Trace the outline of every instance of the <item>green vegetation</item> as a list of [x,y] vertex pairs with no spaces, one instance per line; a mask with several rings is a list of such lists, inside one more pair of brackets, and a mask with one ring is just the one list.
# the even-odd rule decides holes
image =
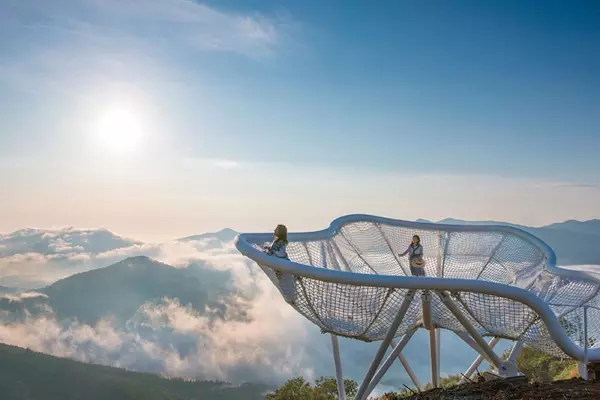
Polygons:
[[[517,359],[517,369],[533,381],[540,382],[548,382],[556,380],[568,379],[574,376],[572,372],[577,371],[577,365],[576,361],[569,359],[563,359],[555,357],[529,347],[525,346],[521,351]],[[503,355],[504,359],[508,358],[508,349]]]
[[[578,366],[575,361],[551,356],[529,347],[524,347],[517,359],[517,369],[533,381],[540,382],[547,382],[572,378]],[[335,378],[319,378],[313,387],[301,377],[288,381],[275,392],[267,396],[266,400],[338,400],[336,382]],[[379,400],[393,400],[408,397],[418,392],[416,388],[403,388],[397,393],[387,393],[380,397]],[[440,383],[443,388],[450,388],[457,385],[462,375],[451,375],[440,378]],[[356,392],[357,386],[356,382],[351,380],[345,380],[346,393],[348,398],[352,398]],[[433,388],[431,383],[427,383],[423,390],[429,390]],[[504,359],[508,358],[509,349],[503,355]]]
[[[337,381],[335,378],[327,377],[322,377],[316,380],[313,386],[302,377],[298,377],[288,381],[281,387],[274,392],[267,395],[265,400],[338,400]],[[358,387],[356,381],[349,379],[345,379],[344,383],[346,398],[353,398],[357,391]]]
[[192,382],[179,379],[165,379],[153,374],[131,372],[116,368],[87,364],[51,356],[16,347],[0,344],[0,391],[2,400],[98,400],[103,399],[136,400],[140,399],[149,400],[263,400],[268,388],[262,385],[248,384],[235,387],[224,382],[212,382],[202,381]]

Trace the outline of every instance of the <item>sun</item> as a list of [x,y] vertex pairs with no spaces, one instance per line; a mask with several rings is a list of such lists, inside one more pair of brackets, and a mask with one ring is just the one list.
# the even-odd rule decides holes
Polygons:
[[102,146],[111,152],[126,153],[133,151],[139,146],[144,135],[144,131],[141,116],[127,108],[115,108],[106,111],[99,117],[95,125],[95,129],[97,137]]

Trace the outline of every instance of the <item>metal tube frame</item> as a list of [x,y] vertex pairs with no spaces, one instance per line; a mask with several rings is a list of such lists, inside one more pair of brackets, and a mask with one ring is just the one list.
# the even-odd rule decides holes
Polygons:
[[396,358],[400,356],[401,352],[412,337],[416,331],[416,328],[406,333],[402,339],[398,344],[394,346],[392,352],[387,358],[382,365],[377,371],[364,394],[363,399],[366,399],[371,393],[386,373]]
[[355,397],[355,400],[362,400],[363,397],[385,354],[388,346],[395,335],[414,298],[414,291],[409,289],[401,305],[399,310],[390,327],[377,352],[375,357],[360,386]]
[[443,292],[437,292],[443,303],[469,333],[473,339],[485,354],[488,356],[494,367],[496,367],[501,376],[505,376],[505,369],[504,362],[495,353],[475,328],[462,313],[450,297],[449,293]]
[[[475,360],[463,375],[458,384],[464,384],[470,378],[480,365],[486,358],[483,354],[479,354]],[[488,346],[493,349],[500,339],[495,337],[488,342]]]
[[345,392],[343,374],[341,360],[340,356],[338,339],[336,335],[330,333],[331,339],[335,366],[338,391],[338,400],[345,400]]
[[[423,389],[420,382],[410,365],[402,353],[398,354],[398,358],[414,384],[419,391]],[[413,328],[411,336],[416,332],[417,328]],[[392,340],[391,344],[394,348],[397,344]]]

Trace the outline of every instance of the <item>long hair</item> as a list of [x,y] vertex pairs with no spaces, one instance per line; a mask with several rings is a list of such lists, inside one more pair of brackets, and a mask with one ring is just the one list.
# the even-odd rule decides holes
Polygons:
[[278,224],[275,230],[275,235],[277,239],[283,241],[286,245],[288,244],[288,240],[287,235],[288,233],[286,225]]

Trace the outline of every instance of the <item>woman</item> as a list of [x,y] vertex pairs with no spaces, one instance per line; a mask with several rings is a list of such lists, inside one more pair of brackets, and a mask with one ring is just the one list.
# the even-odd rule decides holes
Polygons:
[[402,257],[408,254],[409,258],[411,273],[416,276],[425,276],[424,268],[423,249],[422,245],[420,243],[420,238],[418,235],[414,235],[410,244],[405,252],[398,256]]
[[287,226],[279,224],[274,231],[274,239],[271,245],[264,247],[265,252],[270,255],[273,255],[280,258],[289,259],[287,254],[286,249],[288,243],[287,234]]
[[[287,231],[287,226],[279,224],[274,231],[274,239],[270,246],[264,246],[264,251],[269,255],[289,260],[286,248],[288,244]],[[295,304],[296,297],[296,277],[289,273],[274,269],[275,275],[279,282],[279,287],[285,301],[291,304]]]

